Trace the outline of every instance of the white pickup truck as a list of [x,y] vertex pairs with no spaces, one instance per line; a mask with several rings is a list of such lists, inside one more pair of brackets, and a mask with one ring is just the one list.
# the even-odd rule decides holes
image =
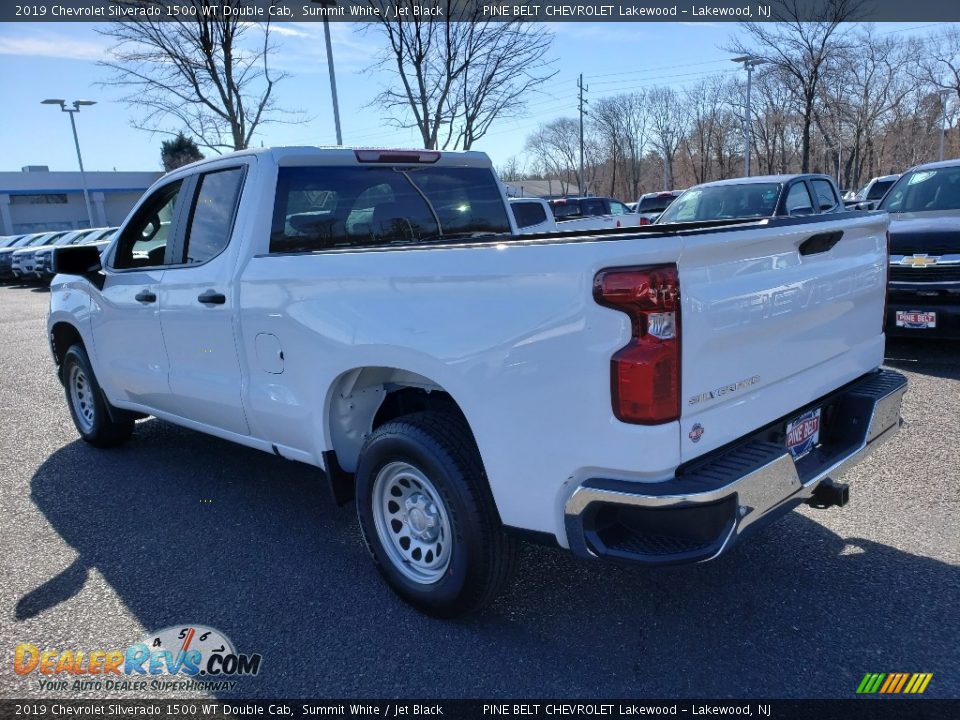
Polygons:
[[797,218],[707,222],[535,237],[519,237],[485,154],[301,148],[251,150],[199,162],[166,175],[144,195],[103,255],[88,247],[57,248],[48,326],[52,352],[78,434],[97,447],[119,444],[132,435],[136,419],[148,415],[323,469],[338,503],[355,499],[362,534],[378,569],[399,595],[428,613],[448,617],[482,606],[493,598],[510,577],[519,537],[549,542],[582,555],[654,564],[705,561],[727,551],[742,534],[806,501],[825,506],[846,501],[841,471],[898,430],[905,378],[881,369],[888,219],[884,213],[836,213]]
[[523,235],[543,233],[574,232],[584,232],[634,226],[639,225],[639,217],[632,214],[611,214],[577,217],[560,221],[556,220],[553,208],[547,200],[540,198],[526,197],[524,198],[509,198],[508,203],[518,233]]

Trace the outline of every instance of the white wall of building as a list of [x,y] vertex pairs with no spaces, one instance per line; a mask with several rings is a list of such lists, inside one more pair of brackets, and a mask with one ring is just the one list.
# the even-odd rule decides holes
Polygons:
[[[79,172],[53,172],[33,169],[28,172],[0,172],[0,236],[52,230],[80,229],[90,226]],[[86,176],[94,227],[114,226],[119,225],[147,188],[161,176],[162,172],[86,172]]]

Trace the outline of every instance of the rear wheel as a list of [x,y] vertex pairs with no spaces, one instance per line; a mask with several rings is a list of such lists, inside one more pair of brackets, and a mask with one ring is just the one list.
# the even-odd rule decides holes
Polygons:
[[430,411],[412,414],[384,424],[369,437],[361,452],[357,475],[357,508],[360,525],[368,549],[380,572],[396,593],[422,611],[439,617],[452,617],[476,610],[490,603],[509,581],[516,561],[516,541],[503,532],[477,450],[466,424],[451,414]]
[[108,405],[97,381],[84,348],[78,343],[68,349],[64,356],[62,373],[67,401],[75,427],[84,440],[98,447],[109,447],[123,443],[130,437],[134,428],[134,419],[131,414]]

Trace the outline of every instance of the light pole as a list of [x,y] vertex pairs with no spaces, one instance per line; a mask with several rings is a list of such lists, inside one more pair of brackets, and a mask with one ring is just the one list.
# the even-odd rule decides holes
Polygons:
[[74,116],[78,112],[82,106],[91,106],[97,103],[95,101],[85,100],[76,100],[72,103],[73,107],[68,109],[65,99],[45,99],[40,104],[59,105],[61,110],[69,114],[77,155],[80,172],[84,198],[90,228],[95,227],[82,158]]
[[939,149],[938,158],[941,162],[944,158],[945,135],[947,98],[952,94],[953,90],[942,90],[938,92],[941,102],[941,130],[939,142]]
[[752,77],[752,73],[755,67],[766,62],[764,59],[751,55],[746,55],[732,59],[733,62],[742,64],[747,72],[746,99],[746,113],[744,125],[744,177],[750,177],[750,145],[752,133],[751,95]]
[[[330,81],[335,125],[337,145],[341,146],[343,145],[335,74],[330,31],[328,18],[325,11],[323,15],[323,20],[329,77]],[[337,0],[310,0],[324,8],[329,9],[336,7]]]

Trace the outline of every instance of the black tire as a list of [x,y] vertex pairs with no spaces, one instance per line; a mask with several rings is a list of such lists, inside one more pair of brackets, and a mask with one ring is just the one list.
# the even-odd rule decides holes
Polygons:
[[[518,541],[504,533],[487,481],[480,456],[472,436],[464,422],[452,414],[429,411],[408,415],[384,424],[371,434],[362,448],[356,475],[358,519],[367,548],[380,573],[399,596],[420,610],[432,616],[450,618],[481,609],[490,603],[510,581],[516,562]],[[399,465],[410,465],[426,477],[442,503],[445,521],[451,532],[448,564],[438,580],[420,581],[412,579],[398,566],[396,545],[391,551],[389,543],[378,530],[373,496],[378,476]],[[412,520],[404,519],[403,524],[413,531]]]
[[[131,435],[135,425],[133,415],[109,405],[105,399],[94,374],[83,345],[75,344],[66,351],[62,365],[62,377],[68,406],[75,426],[82,439],[96,447],[111,447],[124,443]],[[75,383],[77,387],[76,393],[74,389]],[[78,376],[82,376],[82,382]]]

